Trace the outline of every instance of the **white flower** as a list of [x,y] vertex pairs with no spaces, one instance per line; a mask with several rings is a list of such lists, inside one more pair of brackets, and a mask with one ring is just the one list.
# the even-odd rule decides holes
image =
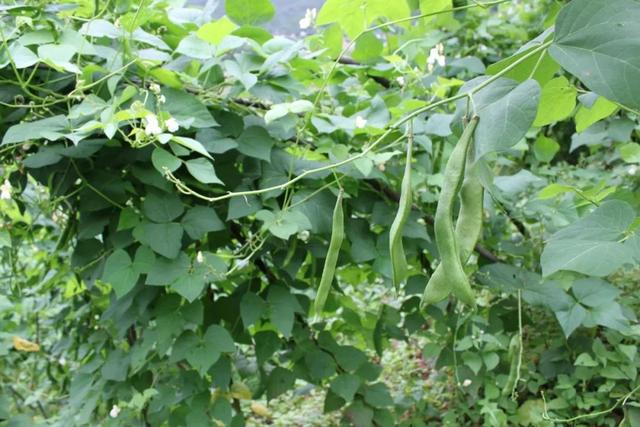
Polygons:
[[237,262],[237,269],[239,270],[244,268],[249,264],[249,260],[245,258],[246,259],[242,259],[238,261]]
[[473,382],[469,379],[465,379],[462,384],[464,386],[462,387],[467,387],[471,385],[472,383]]
[[153,114],[149,114],[144,118],[145,122],[145,134],[150,136],[153,135],[157,135],[161,133],[162,133],[162,129],[160,127],[157,117]]
[[396,80],[400,86],[404,86],[406,82],[405,83],[405,78],[402,76],[400,76],[396,78]]
[[200,251],[198,251],[196,257],[196,259],[197,263],[202,264],[204,261],[204,257],[202,252]]
[[[627,171],[629,175],[633,176],[636,175],[637,171],[638,171],[638,167],[635,165],[633,165],[629,167],[628,171]],[[6,181],[5,182],[6,184]]]
[[154,93],[157,94],[159,94],[161,90],[160,86],[159,85],[155,83],[151,83],[149,87],[149,90]]
[[444,47],[442,43],[438,43],[435,47],[430,50],[429,56],[427,60],[427,64],[429,71],[432,71],[435,65],[437,64],[442,67],[444,67],[446,63],[446,59],[444,55]]
[[172,133],[176,132],[179,128],[179,125],[175,118],[171,117],[165,121],[165,125],[166,125],[168,131]]
[[166,103],[166,97],[164,95],[160,95],[159,97],[158,95],[158,101],[161,105],[162,104]]
[[362,129],[363,128],[366,126],[367,120],[365,119],[361,116],[357,116],[355,120],[355,124],[356,128]]
[[109,413],[110,417],[114,418],[118,417],[119,414],[121,410],[117,405],[113,405]]
[[298,239],[299,239],[305,242],[309,240],[310,234],[308,230],[301,230],[297,235]]
[[0,187],[0,199],[5,200],[9,200],[11,199],[12,191],[12,187],[8,179],[5,179],[3,184]]
[[65,366],[66,364],[66,360],[63,355],[62,357],[59,358],[58,362],[61,366]]
[[316,7],[311,9],[306,9],[306,11],[305,15],[301,20],[300,18],[299,25],[300,29],[304,30],[310,28],[313,24],[317,15]]

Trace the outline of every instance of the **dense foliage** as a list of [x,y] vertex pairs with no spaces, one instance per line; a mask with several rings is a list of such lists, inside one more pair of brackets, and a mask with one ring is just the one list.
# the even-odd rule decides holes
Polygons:
[[[441,425],[534,426],[572,425],[640,426],[638,371],[640,257],[638,167],[640,160],[640,4],[637,0],[509,1],[400,0],[327,0],[316,16],[311,10],[299,24],[317,30],[300,41],[272,35],[261,27],[275,14],[269,0],[225,0],[226,16],[214,20],[215,0],[195,9],[178,0],[32,1],[0,4],[0,180],[0,425],[146,425],[150,426],[275,425],[437,426]],[[420,305],[425,286],[441,262],[433,224],[440,196],[449,191],[444,169],[469,118],[478,117],[470,166],[484,190],[482,233],[463,269],[474,295],[466,305],[452,288],[443,302]],[[320,393],[323,407],[293,419],[299,395],[312,400]],[[324,305],[315,299],[321,281],[328,293]]]

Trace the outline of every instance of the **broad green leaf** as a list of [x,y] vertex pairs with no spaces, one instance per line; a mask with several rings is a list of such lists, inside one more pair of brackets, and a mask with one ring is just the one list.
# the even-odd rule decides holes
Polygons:
[[38,56],[30,49],[19,43],[14,43],[9,46],[8,51],[4,49],[0,51],[0,68],[2,68],[12,61],[17,69],[21,69],[33,66],[39,61]]
[[287,338],[291,336],[294,320],[294,313],[299,310],[299,306],[295,296],[280,286],[274,286],[270,288],[267,300],[269,304],[270,312],[270,320],[283,335]]
[[267,308],[266,302],[256,294],[251,292],[247,292],[242,297],[240,305],[240,315],[246,329],[247,328],[257,323],[262,317]]
[[188,170],[192,176],[202,183],[209,184],[224,184],[217,176],[213,165],[210,161],[204,158],[200,158],[196,159],[188,160],[185,164]]
[[613,200],[604,203],[593,211],[567,227],[554,234],[545,247],[541,256],[541,263],[544,276],[548,276],[560,270],[568,270],[599,277],[605,276],[612,273],[626,263],[632,261],[631,256],[623,243],[619,241],[636,217],[635,213],[632,207],[623,201]]
[[23,142],[29,140],[45,139],[53,141],[62,137],[64,130],[70,125],[67,119],[63,114],[43,119],[30,122],[20,123],[9,128],[5,133],[3,137],[2,144],[9,144]]
[[[479,120],[475,134],[475,147],[476,159],[480,159],[487,154],[507,150],[519,142],[530,128],[536,116],[540,91],[538,83],[533,80],[527,80],[523,83],[519,84],[511,80],[499,79],[474,95],[474,101]],[[464,85],[459,91],[465,92],[482,83],[487,77],[481,77],[472,80]],[[464,100],[457,103],[456,117],[460,118],[466,112],[467,104]]]
[[360,62],[366,63],[378,57],[383,53],[384,45],[373,32],[368,32],[358,39],[352,55],[353,59]]
[[213,158],[211,156],[200,142],[191,138],[183,137],[173,137],[172,140],[176,142],[180,145],[187,148],[192,150],[209,158]]
[[179,255],[182,244],[183,229],[181,225],[176,223],[164,223],[160,224],[146,223],[135,228],[133,234],[136,239],[150,246],[153,251],[168,258],[173,259]]
[[143,205],[143,212],[147,218],[155,222],[162,223],[170,222],[181,215],[184,211],[183,203],[177,194],[160,193],[156,192],[150,192],[145,198]]
[[358,427],[373,427],[373,420],[374,412],[372,408],[366,405],[359,399],[353,402],[348,408],[346,408],[344,413],[348,420],[349,419],[353,426]]
[[342,398],[347,402],[352,401],[354,397],[362,382],[362,381],[358,376],[351,374],[345,373],[337,376],[331,383],[330,388],[334,393]]
[[165,168],[171,172],[173,172],[181,166],[182,161],[178,158],[166,150],[157,146],[152,153],[151,159],[154,166],[160,173],[165,174]]
[[280,340],[275,332],[269,330],[256,333],[254,337],[255,345],[256,358],[259,364],[261,365],[268,361],[273,354],[279,349],[281,344]]
[[640,47],[640,3],[634,0],[573,0],[562,9],[556,20],[554,42],[548,52],[565,69],[577,77],[591,90],[613,101],[635,109],[640,109],[640,86],[636,84],[640,79],[640,56],[631,54]]
[[187,301],[192,302],[200,296],[206,284],[205,278],[201,275],[191,270],[189,272],[171,284],[171,289],[172,289],[186,299]]
[[566,337],[568,337],[580,326],[587,316],[587,310],[576,302],[574,300],[571,305],[565,309],[561,310],[555,312],[556,317]]
[[331,356],[327,353],[321,350],[314,350],[309,352],[305,356],[305,363],[313,380],[320,380],[332,376],[336,371],[336,365]]
[[541,200],[545,200],[557,197],[559,195],[564,194],[570,192],[574,192],[576,189],[572,186],[553,183],[547,186],[541,190],[538,194],[538,198]]
[[628,163],[640,163],[640,144],[636,143],[630,142],[619,147],[620,154],[623,160]]
[[210,343],[218,351],[222,353],[233,353],[236,349],[235,344],[232,338],[227,329],[219,325],[211,325],[207,330],[203,338],[206,342]]
[[277,367],[271,371],[267,380],[267,399],[274,399],[292,388],[295,381],[295,375],[289,370],[281,367]]
[[212,116],[205,105],[195,96],[185,91],[171,88],[163,88],[162,93],[166,99],[165,106],[168,112],[179,122],[181,126],[186,127],[205,128],[218,126],[218,124]]
[[372,384],[366,386],[364,392],[364,398],[365,402],[373,407],[380,408],[389,406],[393,405],[393,400],[386,385],[381,382],[376,383]]
[[577,89],[563,76],[551,80],[543,87],[540,98],[540,102],[535,120],[533,126],[544,126],[559,121],[563,120],[570,116],[576,105]]
[[345,33],[352,39],[356,37],[359,33],[368,28],[370,24],[379,18],[384,16],[388,20],[395,20],[408,17],[410,13],[409,7],[405,1],[391,2],[384,0],[327,0],[318,13],[316,24],[323,25],[336,22],[340,25]]
[[196,33],[199,38],[213,45],[219,45],[222,40],[233,32],[238,27],[226,16],[224,16],[216,21],[210,22],[202,26]]
[[245,155],[270,162],[271,160],[271,150],[275,142],[275,141],[263,127],[255,126],[251,126],[246,129],[238,139],[238,151]]
[[[557,62],[552,58],[544,50],[539,53],[531,56],[509,71],[503,77],[514,80],[518,82],[523,82],[529,79],[534,79],[541,85],[546,85],[560,68]],[[551,35],[551,30],[547,30],[534,39],[524,45],[513,55],[487,67],[486,72],[489,75],[494,75],[500,72],[530,52],[544,42]]]
[[560,149],[560,145],[554,139],[547,137],[543,135],[539,135],[534,143],[533,148],[533,152],[535,156],[539,161],[547,163],[551,161]]
[[197,206],[188,210],[182,219],[181,223],[186,233],[194,240],[200,239],[204,234],[215,231],[219,231],[225,229],[225,226],[218,216],[216,211],[212,208],[201,206]]
[[185,253],[181,253],[180,256],[174,259],[167,259],[163,257],[156,257],[155,261],[147,275],[146,284],[156,286],[162,286],[169,285],[174,282],[182,276],[187,274],[191,266],[191,263],[188,257]]
[[118,249],[111,254],[107,259],[102,277],[103,281],[112,285],[117,297],[120,298],[129,292],[135,285],[139,276],[139,272],[135,269],[132,261],[129,255],[123,249]]
[[594,104],[590,107],[583,105],[581,105],[575,117],[576,127],[576,132],[582,132],[590,126],[598,121],[603,119],[613,114],[618,108],[615,104],[602,97],[598,97]]
[[227,15],[235,22],[240,25],[253,25],[266,23],[272,19],[275,14],[275,9],[269,0],[225,0],[225,10]]

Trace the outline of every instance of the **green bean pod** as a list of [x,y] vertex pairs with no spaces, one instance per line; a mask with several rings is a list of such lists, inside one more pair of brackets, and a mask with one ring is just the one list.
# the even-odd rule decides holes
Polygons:
[[[462,186],[469,149],[472,143],[473,135],[478,122],[478,117],[473,117],[465,129],[458,143],[453,150],[445,167],[443,185],[435,216],[434,225],[436,242],[441,258],[441,263],[429,280],[424,292],[421,305],[424,306],[436,303],[445,298],[451,292],[461,301],[470,305],[475,305],[475,297],[463,268],[461,257],[461,252],[467,252],[466,248],[461,248],[454,230],[452,217],[455,202]],[[462,233],[468,226],[467,219],[470,215],[468,206],[460,215],[456,227]],[[464,238],[463,243],[468,246],[471,239]],[[478,207],[474,207],[471,211],[475,211]],[[467,201],[471,200],[467,196]]]
[[516,384],[520,347],[521,344],[519,335],[515,334],[510,341],[508,349],[508,355],[510,362],[510,369],[508,378],[502,390],[502,396],[507,396],[511,395]]
[[405,169],[401,185],[401,192],[398,210],[390,229],[389,240],[389,244],[392,274],[392,282],[395,289],[398,290],[401,282],[406,279],[408,272],[408,268],[402,240],[404,226],[410,214],[412,203],[411,178],[411,168],[412,156],[413,136],[410,130],[407,146]]
[[342,206],[343,190],[340,190],[333,213],[332,228],[332,234],[319,286],[314,303],[314,310],[315,316],[320,316],[324,307],[326,300],[328,296],[335,273],[337,263],[340,250],[344,237],[344,215]]

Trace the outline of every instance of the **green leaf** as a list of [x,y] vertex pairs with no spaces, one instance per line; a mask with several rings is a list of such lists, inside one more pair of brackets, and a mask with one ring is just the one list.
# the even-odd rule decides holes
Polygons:
[[157,257],[147,276],[146,283],[147,285],[162,286],[169,285],[182,276],[187,274],[191,266],[188,256],[184,253],[180,253],[180,256],[174,259],[168,259],[161,257]]
[[538,111],[533,125],[539,127],[563,120],[570,116],[576,105],[577,89],[563,76],[550,80],[542,89]]
[[240,25],[253,25],[266,23],[272,19],[275,14],[275,9],[269,0],[225,0],[225,10],[227,15],[235,22]]
[[181,160],[166,150],[157,146],[152,153],[151,159],[154,166],[163,176],[165,172],[165,168],[172,172],[176,170],[181,166],[182,162]]
[[174,194],[150,192],[146,197],[143,203],[143,211],[146,217],[155,222],[163,223],[171,221],[181,215],[184,211],[184,207],[178,195]]
[[[8,52],[16,68],[21,69],[30,67],[36,64],[39,60],[38,56],[33,51],[19,43],[14,43],[9,46]],[[2,50],[0,53],[0,68],[2,68],[9,63],[9,58],[6,51]]]
[[135,269],[132,261],[129,255],[123,249],[118,249],[111,254],[107,259],[102,277],[103,281],[111,284],[116,294],[116,298],[120,298],[133,289],[139,277],[139,272]]
[[640,144],[636,143],[630,142],[619,147],[621,157],[625,162],[630,163],[640,163]]
[[362,384],[362,380],[358,376],[351,374],[345,373],[337,376],[331,383],[330,388],[334,393],[342,398],[347,402],[352,401],[361,384]]
[[257,126],[253,126],[246,128],[237,141],[238,143],[238,151],[245,155],[270,162],[271,160],[271,150],[276,141],[269,135],[269,134],[265,128]]
[[231,336],[227,330],[223,327],[219,325],[211,325],[207,330],[203,338],[205,342],[210,343],[215,347],[216,351],[223,353],[233,353],[236,349],[235,344]]
[[247,328],[257,323],[261,319],[267,308],[266,302],[256,294],[251,292],[246,292],[243,296],[240,303],[240,314],[244,327]]
[[553,235],[545,247],[541,256],[542,271],[544,276],[548,276],[560,270],[568,270],[599,277],[608,275],[615,271],[624,264],[632,261],[629,253],[624,244],[618,241],[634,220],[636,216],[632,207],[625,202],[617,200],[612,200],[604,203],[589,214]]
[[560,149],[560,145],[554,139],[547,137],[543,135],[539,135],[534,143],[533,148],[533,152],[535,156],[539,161],[547,163],[551,161]]
[[[542,85],[546,85],[560,68],[557,62],[544,51],[540,52],[529,57],[506,73],[504,77],[508,79],[512,79],[518,82],[523,82],[529,79],[533,79]],[[524,45],[513,55],[509,57],[488,66],[486,70],[486,75],[494,75],[500,72],[538,47],[550,36],[551,30],[547,30]]]
[[30,140],[46,139],[52,141],[59,139],[63,136],[63,131],[70,125],[67,119],[63,114],[43,119],[30,122],[21,123],[10,127],[3,136],[2,145],[22,142]]
[[582,132],[590,126],[600,120],[610,116],[618,109],[617,105],[602,97],[598,97],[594,104],[589,107],[581,105],[575,117],[576,127],[576,132]]
[[381,55],[385,46],[382,41],[378,39],[378,38],[374,32],[368,32],[358,39],[354,50],[352,56],[354,60],[365,63],[372,60],[373,60]]
[[[490,153],[508,150],[522,139],[531,126],[536,116],[540,91],[538,83],[532,79],[519,84],[511,80],[499,79],[474,95],[474,101],[479,120],[475,133],[475,146],[476,160]],[[459,91],[463,93],[482,83],[488,77],[481,77],[472,80],[464,85]],[[458,102],[456,116],[460,117],[465,114],[467,102]]]
[[635,109],[640,109],[640,86],[636,84],[640,79],[640,56],[630,54],[640,43],[640,3],[634,0],[573,0],[562,9],[556,20],[554,42],[548,51],[563,68],[579,78],[589,89],[611,100]]
[[258,364],[262,365],[268,361],[275,352],[279,349],[281,344],[278,336],[275,332],[271,331],[262,331],[255,334],[254,338],[255,344],[256,357]]
[[325,352],[318,349],[307,353],[305,356],[305,363],[309,371],[309,373],[312,379],[318,381],[331,376],[336,373],[336,365],[331,356]]
[[190,302],[195,301],[201,294],[206,285],[205,277],[202,273],[201,269],[190,268],[186,273],[181,275],[178,279],[171,284],[171,289],[172,289]]
[[194,240],[200,239],[204,234],[215,231],[219,231],[225,229],[225,226],[218,216],[216,211],[212,208],[201,206],[197,206],[188,210],[182,219],[181,223],[186,233]]
[[183,137],[173,137],[171,141],[174,141],[180,145],[205,156],[205,157],[212,158],[211,156],[200,142],[191,138]]
[[388,20],[395,20],[408,17],[410,13],[409,7],[405,1],[394,2],[390,2],[386,0],[327,0],[318,13],[316,24],[321,25],[329,24],[334,22],[338,23],[349,37],[353,39],[373,22],[379,18],[384,16]]
[[281,367],[277,367],[271,371],[267,380],[267,398],[270,400],[279,396],[292,388],[295,381],[295,375],[291,371]]
[[185,163],[188,170],[192,176],[202,183],[209,184],[224,184],[217,176],[213,165],[210,161],[204,158],[199,158],[190,160]]
[[212,116],[205,105],[196,97],[184,91],[170,88],[163,88],[162,93],[166,99],[165,105],[168,112],[179,122],[181,126],[186,127],[204,128],[218,126],[218,124]]
[[150,223],[145,223],[135,228],[133,234],[137,240],[150,246],[153,251],[168,258],[173,259],[179,255],[182,244],[183,229],[181,225],[176,223],[164,223],[160,224]]
[[349,407],[344,410],[344,415],[354,427],[373,427],[373,418],[374,412],[372,408],[367,406],[360,400],[355,400]]
[[379,382],[366,386],[364,392],[364,399],[366,403],[376,408],[381,408],[393,405],[393,400],[386,385],[383,383]]
[[202,26],[196,33],[197,37],[213,45],[218,45],[224,38],[232,33],[238,27],[226,16],[224,16],[216,21],[210,22]]
[[293,329],[294,317],[294,313],[299,307],[298,303],[294,295],[293,295],[285,289],[279,286],[275,287],[271,287],[267,298],[270,308],[270,317],[271,321],[276,327],[285,337],[289,338]]

